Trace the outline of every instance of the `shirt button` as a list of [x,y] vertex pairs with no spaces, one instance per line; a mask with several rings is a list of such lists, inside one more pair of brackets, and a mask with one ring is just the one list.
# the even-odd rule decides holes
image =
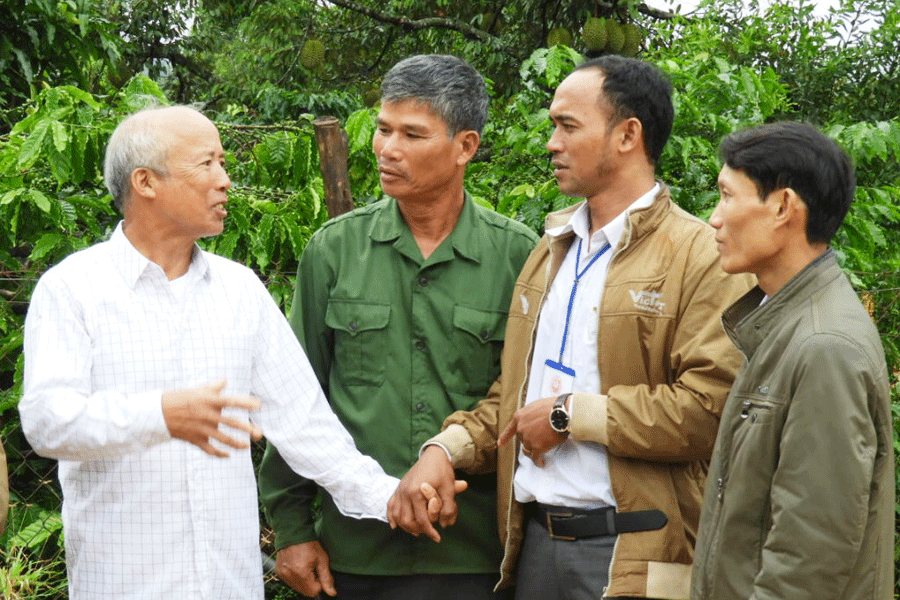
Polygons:
[[356,331],[358,328],[358,323],[355,321],[351,321],[348,326],[348,327],[350,330],[351,331]]
[[425,410],[425,406],[423,402],[422,404],[421,402],[416,405],[416,409],[418,412],[422,412]]
[[426,346],[424,340],[417,340],[415,343],[415,348],[419,350],[424,350]]
[[418,281],[420,286],[425,287],[429,282],[430,281],[426,277],[422,276],[424,277],[420,277],[419,281]]

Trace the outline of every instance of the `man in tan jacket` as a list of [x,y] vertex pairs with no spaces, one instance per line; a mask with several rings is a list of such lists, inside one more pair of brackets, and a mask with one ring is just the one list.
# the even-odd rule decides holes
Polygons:
[[529,258],[517,282],[510,310],[500,376],[475,411],[453,413],[404,479],[389,506],[389,520],[413,533],[433,533],[420,492],[425,482],[435,488],[443,503],[440,525],[452,524],[455,514],[452,490],[454,468],[473,473],[498,471],[498,528],[505,548],[498,588],[515,583],[517,599],[625,597],[687,598],[704,480],[723,403],[740,362],[717,320],[723,308],[750,288],[749,278],[726,276],[718,267],[712,228],[674,205],[664,184],[655,180],[655,168],[672,126],[671,87],[659,71],[645,62],[606,55],[578,67],[557,89],[549,111],[555,129],[547,145],[562,193],[587,200],[548,217],[544,237]]

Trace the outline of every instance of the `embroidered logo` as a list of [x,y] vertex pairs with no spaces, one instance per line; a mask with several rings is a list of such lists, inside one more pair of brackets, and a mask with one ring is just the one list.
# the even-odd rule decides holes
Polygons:
[[661,314],[665,306],[665,302],[661,302],[661,293],[644,290],[636,291],[628,290],[635,308],[655,314]]

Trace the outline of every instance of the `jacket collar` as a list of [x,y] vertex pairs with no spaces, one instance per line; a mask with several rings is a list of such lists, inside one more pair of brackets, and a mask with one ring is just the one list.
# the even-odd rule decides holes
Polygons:
[[[619,252],[657,228],[667,214],[671,211],[673,206],[668,187],[660,181],[660,188],[650,206],[630,211],[626,219],[624,231],[614,253]],[[545,230],[561,227],[567,224],[575,212],[586,203],[586,199],[581,202],[550,214],[545,219]],[[570,229],[549,240],[551,247],[561,247],[566,251],[574,234]]]
[[[479,264],[483,258],[483,238],[478,234],[480,217],[478,213],[479,209],[475,204],[468,192],[464,192],[464,204],[458,220],[453,230],[429,258],[426,262],[430,264],[452,260],[454,254]],[[410,230],[401,213],[395,199],[389,198],[385,203],[382,212],[382,218],[373,219],[369,231],[369,236],[374,242],[393,243],[395,249],[417,262],[421,260],[421,255]]]
[[749,358],[768,335],[783,322],[785,315],[808,300],[812,294],[842,274],[834,253],[830,248],[805,267],[761,306],[765,294],[759,286],[754,287],[725,311],[722,317],[723,326],[735,345]]

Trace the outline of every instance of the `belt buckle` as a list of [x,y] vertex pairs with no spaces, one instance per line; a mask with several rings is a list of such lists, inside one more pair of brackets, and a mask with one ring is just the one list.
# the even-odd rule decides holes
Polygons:
[[577,538],[573,536],[566,536],[558,535],[554,533],[552,518],[557,517],[569,518],[574,516],[574,513],[554,513],[546,512],[547,527],[550,539],[564,541],[575,541]]

